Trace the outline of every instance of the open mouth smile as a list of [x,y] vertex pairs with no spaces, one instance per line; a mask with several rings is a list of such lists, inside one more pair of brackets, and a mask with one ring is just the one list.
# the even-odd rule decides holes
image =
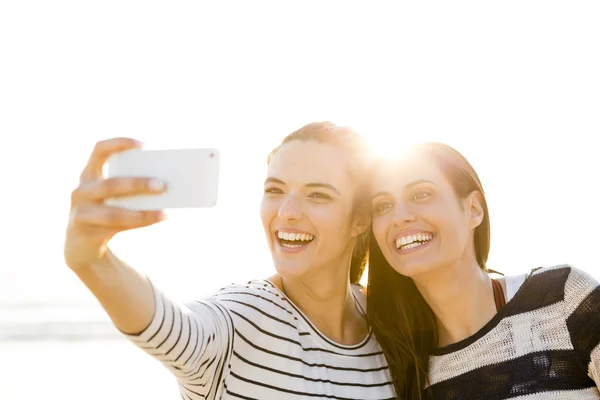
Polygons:
[[293,232],[277,231],[277,238],[279,243],[283,248],[290,249],[300,249],[306,247],[313,241],[315,237],[309,233],[297,232]]
[[433,238],[433,234],[428,232],[421,232],[407,235],[403,235],[396,238],[394,243],[397,250],[402,252],[407,250],[414,249],[427,245]]

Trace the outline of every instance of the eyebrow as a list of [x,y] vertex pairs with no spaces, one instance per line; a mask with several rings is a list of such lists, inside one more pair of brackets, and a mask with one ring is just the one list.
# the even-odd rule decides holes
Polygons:
[[372,196],[372,198],[376,198],[382,196],[387,196],[391,195],[390,192],[385,191],[381,191],[376,193]]
[[[335,192],[339,195],[341,196],[340,192],[336,189],[333,185],[325,183],[309,183],[304,186],[310,188],[323,188],[331,190]],[[275,183],[283,185],[286,183],[279,179],[271,177],[269,177],[265,180],[265,184],[270,183]]]
[[421,179],[414,181],[406,185],[406,188],[410,188],[417,185],[425,183],[427,183],[435,185],[435,183],[429,180],[424,179]]
[[[435,185],[435,183],[429,180],[421,179],[408,183],[406,186],[407,189],[415,186],[420,184],[427,183]],[[391,193],[387,191],[382,191],[375,193],[372,197],[372,198],[376,198],[382,196],[387,196],[391,195]]]

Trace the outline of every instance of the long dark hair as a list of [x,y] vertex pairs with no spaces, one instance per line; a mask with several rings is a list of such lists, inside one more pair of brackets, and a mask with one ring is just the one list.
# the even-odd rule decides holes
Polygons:
[[[295,140],[305,141],[312,140],[337,146],[345,150],[348,155],[348,162],[349,172],[353,180],[359,184],[354,195],[353,210],[353,215],[369,218],[370,210],[369,186],[371,173],[372,159],[368,144],[364,137],[348,127],[339,126],[327,121],[322,122],[312,122],[289,134],[282,141],[267,157],[267,165],[282,145]],[[352,253],[349,277],[351,284],[359,283],[362,277],[368,261],[369,241],[370,234],[368,230],[356,237]]]
[[[368,319],[387,359],[398,398],[415,400],[424,398],[424,389],[427,384],[429,356],[438,345],[438,335],[435,315],[422,296],[411,279],[396,272],[385,259],[371,232],[368,271],[369,276],[367,310]],[[432,142],[417,146],[414,150],[417,154],[432,160],[445,175],[459,198],[464,198],[474,191],[481,193],[481,203],[484,214],[483,220],[474,233],[474,243],[476,258],[480,267],[485,270],[490,246],[490,225],[488,209],[480,179],[471,164],[455,149],[445,144]]]

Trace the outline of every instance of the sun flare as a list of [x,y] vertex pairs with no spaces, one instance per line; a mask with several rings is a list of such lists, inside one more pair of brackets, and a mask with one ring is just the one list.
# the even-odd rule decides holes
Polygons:
[[409,135],[395,134],[393,131],[380,134],[373,134],[366,137],[369,143],[370,149],[375,157],[385,159],[395,159],[403,156],[414,146],[423,142],[420,140],[416,140],[406,137]]

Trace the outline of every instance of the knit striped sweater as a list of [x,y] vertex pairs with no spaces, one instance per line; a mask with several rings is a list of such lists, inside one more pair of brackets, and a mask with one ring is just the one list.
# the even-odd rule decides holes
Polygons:
[[459,400],[484,399],[571,400],[600,400],[600,285],[589,274],[567,265],[546,268],[540,268],[525,276],[507,278],[507,304],[478,332],[465,340],[439,349],[431,356],[429,373],[430,385],[425,389],[429,399]]

